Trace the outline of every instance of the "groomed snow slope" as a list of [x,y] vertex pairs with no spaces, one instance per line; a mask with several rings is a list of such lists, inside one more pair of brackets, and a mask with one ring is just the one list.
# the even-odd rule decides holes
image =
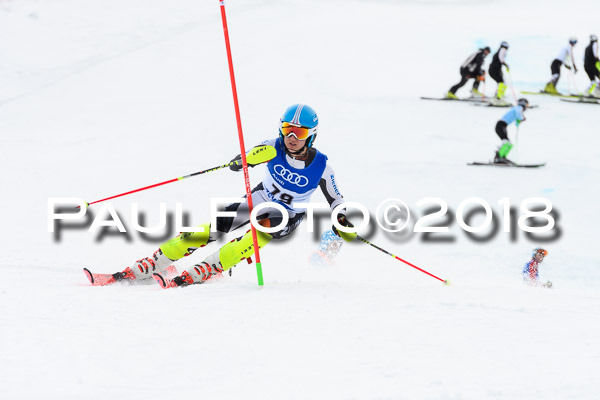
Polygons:
[[[365,205],[372,213],[383,200],[393,197],[405,201],[418,218],[424,214],[416,201],[432,196],[444,199],[454,213],[464,198],[482,197],[500,215],[499,199],[508,197],[516,208],[527,197],[545,197],[559,214],[557,239],[544,242],[517,232],[515,240],[501,230],[484,242],[471,241],[453,219],[446,242],[425,242],[422,234],[390,235],[375,227],[364,233],[372,242],[453,283],[450,287],[362,243],[345,244],[334,266],[312,266],[308,260],[318,243],[303,223],[291,239],[267,246],[262,253],[265,287],[258,291],[254,266],[241,264],[228,276],[203,285],[164,292],[157,285],[90,287],[80,269],[86,266],[97,272],[115,272],[152,253],[162,240],[144,241],[131,225],[131,202],[137,202],[151,224],[158,222],[158,203],[165,202],[170,213],[180,201],[194,225],[209,220],[210,197],[236,197],[245,193],[241,174],[219,171],[113,201],[131,234],[99,238],[85,229],[63,231],[59,240],[47,230],[48,197],[78,197],[91,201],[221,164],[239,152],[218,1],[94,0],[0,0],[0,123],[2,208],[0,310],[0,397],[4,399],[201,399],[595,399],[600,361],[600,257],[597,248],[600,106],[565,103],[556,98],[528,97],[540,107],[527,112],[512,156],[522,162],[549,162],[543,169],[527,170],[467,167],[467,161],[490,159],[499,141],[493,130],[504,109],[419,100],[419,96],[440,96],[459,79],[458,66],[479,46],[488,45],[495,51],[501,40],[510,42],[508,61],[517,90],[539,90],[550,77],[549,64],[570,35],[579,37],[575,58],[582,71],[572,79],[564,72],[558,89],[588,86],[581,62],[589,34],[600,32],[589,1],[382,1],[230,1],[226,3],[246,146],[277,135],[277,120],[287,105],[300,102],[312,105],[321,117],[317,147],[329,156],[345,198]],[[522,286],[520,271],[535,246],[544,246],[550,251],[540,275],[555,282],[552,291]],[[211,245],[177,264],[182,269],[217,249]],[[251,181],[258,183],[265,171],[261,166],[251,170]],[[486,90],[492,95],[496,85],[489,81]],[[517,141],[514,125],[508,133]],[[312,199],[326,201],[319,192]]]

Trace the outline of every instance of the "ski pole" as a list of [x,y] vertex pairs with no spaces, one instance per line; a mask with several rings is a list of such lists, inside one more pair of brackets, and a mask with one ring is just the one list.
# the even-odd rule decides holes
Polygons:
[[517,164],[519,163],[519,125],[521,124],[517,124],[517,138],[515,140],[515,147],[517,148],[516,152]]
[[485,100],[485,94],[486,84],[485,75],[482,83],[483,85],[483,89],[481,93],[482,100]]
[[409,262],[404,260],[393,254],[374,244],[370,242],[358,235],[357,234],[357,239],[381,251],[386,254],[391,256],[400,261],[426,274],[442,282],[446,285],[448,285],[451,283],[447,280],[444,280],[424,270]]
[[506,67],[505,66],[507,74],[508,75],[509,83],[513,97],[515,104],[517,103],[517,98],[514,87],[511,75],[509,69]]
[[[569,93],[572,95],[578,95],[580,94],[577,87],[575,79],[575,75],[574,71],[575,65],[573,64],[570,70],[570,83],[572,83],[574,91],[574,92]],[[571,86],[570,89],[571,91]]]
[[[237,161],[232,161],[232,162],[219,166],[211,168],[180,177],[172,179],[162,182],[140,188],[88,203],[86,201],[86,207],[98,203],[149,189],[185,179],[195,176],[214,171],[228,167],[237,163]],[[247,159],[253,165],[262,163],[271,160],[276,154],[276,150],[271,146],[257,146],[247,155]]]

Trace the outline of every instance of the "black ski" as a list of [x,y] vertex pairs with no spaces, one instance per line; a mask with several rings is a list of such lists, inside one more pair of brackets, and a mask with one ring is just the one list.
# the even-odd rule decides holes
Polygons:
[[576,103],[595,104],[600,104],[600,100],[598,99],[587,97],[580,97],[578,100],[561,98],[560,100],[563,101],[572,103]]
[[462,102],[487,103],[489,100],[489,98],[473,97],[469,98],[455,99],[444,97],[439,98],[429,97],[420,97],[421,99],[426,100],[432,100],[447,101]]
[[467,164],[467,165],[478,166],[489,166],[500,167],[509,168],[513,167],[520,168],[535,168],[542,167],[546,165],[546,163],[532,164],[516,164],[510,163],[504,164],[504,163],[482,162],[472,162]]
[[526,91],[522,91],[520,92],[524,94],[535,95],[547,95],[555,97],[564,98],[578,98],[582,96],[580,95],[572,94],[552,93],[543,91],[535,92]]

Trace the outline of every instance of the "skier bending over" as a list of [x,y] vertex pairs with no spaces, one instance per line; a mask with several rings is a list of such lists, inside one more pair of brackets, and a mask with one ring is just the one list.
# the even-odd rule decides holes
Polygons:
[[539,280],[539,264],[542,263],[545,257],[548,253],[547,250],[540,248],[536,248],[532,254],[532,258],[524,267],[522,272],[524,281],[527,284],[533,286],[540,286],[550,288],[552,287],[552,282],[548,281],[545,283],[541,283]]
[[503,41],[500,46],[498,50],[494,55],[488,71],[491,78],[495,80],[498,84],[496,95],[497,100],[501,100],[504,96],[507,86],[504,82],[502,70],[502,66],[505,66],[508,72],[510,66],[505,62],[507,50],[508,50],[509,46],[507,42]]
[[[273,146],[278,154],[268,162],[265,177],[252,191],[252,199],[254,207],[266,202],[274,202],[284,207],[290,221],[279,231],[269,234],[257,230],[259,249],[274,239],[280,239],[292,233],[304,218],[306,209],[295,205],[307,201],[319,186],[332,210],[343,202],[334,173],[325,155],[312,146],[317,135],[318,119],[316,112],[308,105],[296,104],[287,108],[280,120],[279,137],[263,142],[263,145]],[[213,276],[231,268],[241,261],[250,258],[254,253],[252,236],[250,231],[223,246],[200,263],[189,268],[179,276],[169,279],[159,274],[176,261],[216,240],[229,232],[249,224],[250,218],[247,201],[229,204],[224,210],[237,212],[236,217],[216,217],[216,232],[210,232],[211,224],[203,224],[204,232],[195,232],[183,233],[161,245],[153,255],[139,260],[123,271],[112,275],[117,280],[145,280],[154,277],[164,288],[200,283],[204,282]],[[278,226],[282,221],[282,213],[275,207],[266,207],[258,214],[257,219],[264,226]],[[336,217],[341,226],[352,227],[343,210]],[[356,234],[342,232],[334,231],[347,241],[354,240]],[[240,171],[243,167],[239,163],[229,168],[235,171]],[[242,156],[238,155],[234,160],[240,160]]]
[[509,141],[507,131],[507,126],[514,122],[515,122],[518,127],[520,123],[526,120],[524,113],[525,109],[529,108],[529,103],[527,99],[523,98],[518,100],[518,104],[510,109],[497,123],[495,129],[496,133],[502,141],[501,145],[495,154],[494,163],[501,164],[515,164],[506,158],[513,146],[511,142]]
[[573,49],[577,42],[576,38],[573,37],[569,39],[569,45],[565,45],[557,56],[553,61],[551,65],[552,78],[545,86],[544,92],[551,94],[559,94],[556,88],[558,81],[560,77],[560,67],[564,64],[566,68],[570,70],[571,66],[566,62],[570,59],[574,73],[577,73],[578,70],[574,62]]
[[587,95],[595,97],[600,97],[600,88],[599,84],[600,74],[600,62],[598,48],[598,39],[596,35],[590,35],[590,44],[585,48],[584,64],[584,68],[591,82],[587,90]]
[[448,99],[459,99],[456,95],[457,90],[463,86],[471,79],[475,79],[471,92],[473,96],[483,96],[483,94],[478,91],[479,83],[485,80],[485,72],[482,67],[486,56],[490,54],[491,51],[489,47],[485,47],[470,55],[460,67],[461,81],[452,87],[450,89],[446,96]]

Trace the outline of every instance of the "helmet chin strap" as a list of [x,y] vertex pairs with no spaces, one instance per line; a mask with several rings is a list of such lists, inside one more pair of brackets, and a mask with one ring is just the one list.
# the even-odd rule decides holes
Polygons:
[[295,152],[292,151],[287,148],[287,147],[285,148],[287,153],[288,153],[293,157],[300,157],[306,154],[308,149],[306,143],[305,143],[303,147],[299,150]]

